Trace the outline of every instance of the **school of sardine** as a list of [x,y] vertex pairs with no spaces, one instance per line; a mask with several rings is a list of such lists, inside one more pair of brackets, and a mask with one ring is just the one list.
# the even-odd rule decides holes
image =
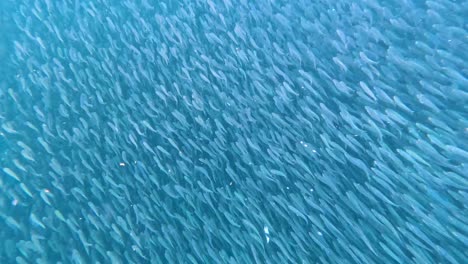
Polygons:
[[0,89],[0,263],[466,263],[468,256],[468,51],[467,2],[451,0],[404,1],[208,0],[161,1],[149,0],[62,0],[5,0],[2,15],[15,33],[7,37],[8,60],[3,61]]

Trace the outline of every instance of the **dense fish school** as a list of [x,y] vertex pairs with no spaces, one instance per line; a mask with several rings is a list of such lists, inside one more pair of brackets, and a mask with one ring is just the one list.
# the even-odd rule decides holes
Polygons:
[[467,1],[380,1],[196,0],[174,1],[134,0],[63,0],[4,0],[1,5],[5,34],[0,85],[0,263],[387,263],[465,263],[468,258],[468,66]]

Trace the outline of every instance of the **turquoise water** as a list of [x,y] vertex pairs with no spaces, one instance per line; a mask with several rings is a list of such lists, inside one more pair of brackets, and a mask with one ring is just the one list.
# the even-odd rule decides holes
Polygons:
[[0,187],[0,263],[463,263],[467,257],[467,127],[467,57],[466,3],[458,1],[319,1],[115,1],[103,0],[81,1],[7,1],[0,3],[1,20],[0,29]]

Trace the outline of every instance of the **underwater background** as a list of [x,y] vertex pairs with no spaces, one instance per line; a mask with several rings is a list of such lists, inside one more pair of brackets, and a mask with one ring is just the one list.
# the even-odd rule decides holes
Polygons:
[[2,0],[0,10],[0,263],[466,263],[468,256],[468,68],[467,1],[386,1],[188,0],[182,1],[112,0]]

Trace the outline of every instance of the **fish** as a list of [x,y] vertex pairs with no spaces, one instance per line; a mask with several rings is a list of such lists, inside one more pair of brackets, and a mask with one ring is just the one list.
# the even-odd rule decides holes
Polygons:
[[112,263],[278,263],[391,263],[422,262],[462,263],[465,259],[466,229],[463,219],[467,165],[466,122],[467,77],[463,44],[466,40],[463,9],[449,1],[406,2],[385,4],[374,1],[308,3],[304,1],[127,1],[25,1],[4,4],[6,52],[0,52],[2,63],[0,89],[0,186],[0,217],[6,224],[0,240],[8,241],[0,252],[2,262]]

